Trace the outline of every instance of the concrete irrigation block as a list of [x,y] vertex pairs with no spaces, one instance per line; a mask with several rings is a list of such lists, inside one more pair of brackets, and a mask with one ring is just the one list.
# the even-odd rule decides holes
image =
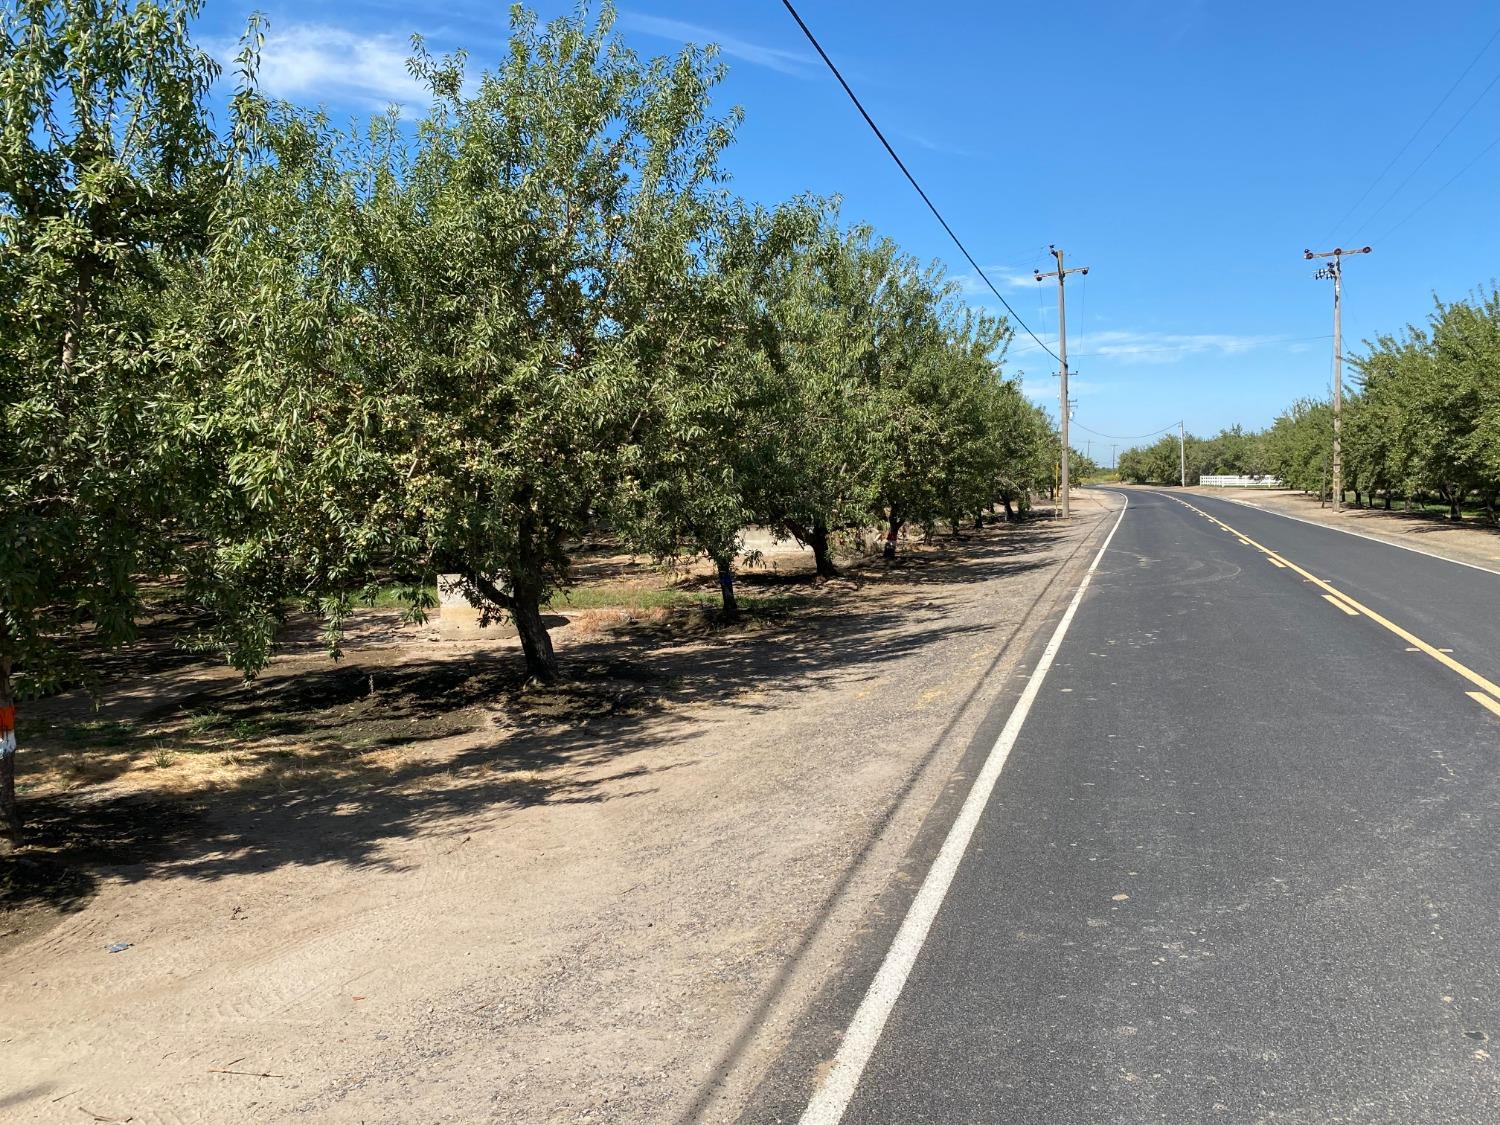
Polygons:
[[514,625],[508,620],[492,620],[488,626],[480,627],[480,610],[471,604],[464,592],[464,586],[461,576],[454,574],[441,574],[437,582],[439,609],[437,623],[439,631],[443,636],[461,636],[478,634],[482,630],[485,637],[513,637],[517,635]]

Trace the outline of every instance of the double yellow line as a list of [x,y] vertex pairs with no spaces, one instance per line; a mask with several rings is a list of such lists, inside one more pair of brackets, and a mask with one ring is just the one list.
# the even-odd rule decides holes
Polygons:
[[1481,690],[1465,692],[1469,697],[1500,717],[1500,686],[1455,659],[1447,653],[1425,641],[1281,555],[1199,508],[1175,496],[1170,496],[1174,500],[1238,538],[1242,544],[1254,547],[1265,555],[1273,565],[1292,570],[1324,592],[1324,598],[1348,615],[1363,615],[1402,639],[1414,650],[1422,652],[1477,686]]

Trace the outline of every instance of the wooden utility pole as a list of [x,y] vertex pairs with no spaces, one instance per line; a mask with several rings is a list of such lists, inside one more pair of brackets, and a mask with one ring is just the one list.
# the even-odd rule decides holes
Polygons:
[[1068,274],[1075,273],[1086,275],[1089,271],[1088,267],[1064,268],[1064,251],[1051,245],[1050,250],[1057,262],[1057,270],[1048,272],[1034,271],[1037,282],[1056,276],[1058,283],[1058,329],[1060,376],[1060,486],[1061,504],[1060,513],[1063,519],[1070,516],[1069,488],[1069,425],[1070,405],[1068,391],[1068,375],[1065,318],[1065,279]]
[[1343,502],[1342,450],[1341,443],[1342,378],[1341,317],[1341,260],[1344,255],[1367,254],[1371,252],[1372,246],[1355,249],[1336,248],[1329,252],[1315,253],[1310,250],[1303,251],[1306,260],[1330,258],[1332,264],[1317,271],[1314,278],[1334,281],[1334,364],[1332,486],[1335,513],[1342,510]]
[[1180,466],[1180,482],[1183,487],[1186,487],[1185,457],[1185,421],[1179,421],[1179,430]]

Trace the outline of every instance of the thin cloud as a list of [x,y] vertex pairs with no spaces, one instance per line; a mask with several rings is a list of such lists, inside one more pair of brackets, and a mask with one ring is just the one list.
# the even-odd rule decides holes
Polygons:
[[1035,376],[1026,375],[1022,377],[1021,384],[1023,393],[1029,400],[1038,401],[1059,398],[1059,392],[1056,387],[1055,377]]
[[391,104],[427,103],[430,99],[429,92],[407,72],[408,42],[395,36],[361,33],[330,25],[295,24],[270,32],[263,47],[260,74],[261,88],[274,97],[346,104],[351,103],[380,110]]
[[[1026,397],[1043,405],[1055,408],[1059,405],[1060,390],[1057,375],[1037,375],[1023,374],[1021,381],[1021,390]],[[1082,394],[1097,394],[1106,393],[1111,390],[1113,385],[1109,383],[1090,380],[1085,380],[1070,376],[1069,385],[1070,399]]]
[[1167,362],[1184,357],[1203,354],[1236,355],[1245,353],[1277,342],[1274,337],[1245,336],[1228,334],[1185,334],[1135,333],[1127,331],[1101,331],[1089,333],[1084,343],[1086,351],[1079,353],[1106,357],[1138,359],[1149,362]]
[[[985,273],[998,288],[1021,289],[1035,288],[1037,284],[1033,275],[1018,273],[1003,268],[985,267]],[[978,274],[954,274],[952,279],[959,287],[960,294],[966,297],[979,298],[988,297],[993,300],[993,295]]]
[[670,18],[624,11],[621,15],[621,26],[647,35],[685,43],[716,44],[726,56],[792,76],[807,77],[815,64],[815,59],[802,52],[759,44],[702,26]]
[[900,129],[897,134],[923,149],[939,154],[971,159],[982,155],[972,150],[934,140],[926,135]]
[[[1092,357],[1147,364],[1171,363],[1194,356],[1213,355],[1225,356],[1242,355],[1255,350],[1289,342],[1282,337],[1223,334],[1184,334],[1109,330],[1087,332],[1080,341],[1070,333],[1070,341],[1075,349],[1071,351],[1070,359]],[[1028,339],[1017,339],[1013,354],[1022,355],[1040,350],[1035,342]],[[1048,346],[1056,350],[1057,340],[1047,339]]]

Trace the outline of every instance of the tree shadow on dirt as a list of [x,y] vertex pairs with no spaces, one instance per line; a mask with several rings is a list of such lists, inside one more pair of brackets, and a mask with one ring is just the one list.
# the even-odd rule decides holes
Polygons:
[[[967,543],[850,569],[853,586],[887,582],[932,587],[932,591],[873,603],[853,589],[826,590],[817,605],[750,615],[746,626],[655,637],[639,630],[571,643],[562,653],[568,680],[555,686],[530,683],[513,648],[368,666],[355,650],[341,666],[301,669],[275,666],[257,682],[200,681],[190,693],[154,702],[142,719],[203,738],[218,730],[237,733],[243,773],[187,796],[106,796],[89,788],[22,800],[29,831],[27,860],[63,877],[16,879],[0,910],[41,902],[76,910],[100,877],[131,882],[167,875],[211,880],[290,865],[338,864],[394,870],[389,841],[421,834],[461,841],[470,828],[514,808],[629,800],[653,792],[658,774],[692,763],[693,704],[728,706],[747,718],[776,705],[775,696],[877,678],[884,666],[956,635],[986,633],[993,624],[953,624],[939,588],[990,580],[1048,565],[1043,552],[1059,531],[1035,524],[986,530]],[[205,750],[181,741],[181,755],[227,753],[210,738]],[[676,747],[681,753],[632,762],[639,750]],[[787,576],[766,575],[760,585],[775,590],[793,583]],[[117,769],[135,768],[123,752]]]
[[1375,526],[1381,521],[1390,519],[1399,522],[1405,530],[1421,535],[1460,531],[1482,532],[1500,539],[1500,525],[1491,522],[1485,517],[1471,515],[1460,521],[1453,521],[1446,515],[1434,512],[1405,512],[1398,510],[1387,512],[1376,509],[1359,510],[1370,514],[1363,516]]
[[[1445,532],[1464,531],[1483,532],[1500,538],[1500,524],[1493,521],[1483,512],[1469,510],[1459,522],[1452,520],[1449,513],[1443,510],[1402,509],[1399,499],[1389,510],[1378,503],[1365,503],[1358,506],[1346,505],[1344,512],[1358,522],[1368,521],[1373,528],[1389,522],[1415,534],[1440,534]],[[1316,497],[1306,497],[1306,507],[1327,511],[1329,505],[1316,503]]]

